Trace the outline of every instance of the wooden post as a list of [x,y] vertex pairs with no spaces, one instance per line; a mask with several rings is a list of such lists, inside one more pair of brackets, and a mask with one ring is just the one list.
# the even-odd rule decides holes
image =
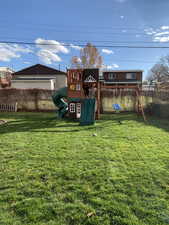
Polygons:
[[96,119],[100,119],[100,109],[101,105],[100,98],[100,82],[98,82],[97,85],[97,97],[96,95],[97,105],[96,118]]
[[136,88],[136,93],[138,100],[138,114],[141,109],[141,113],[145,122],[147,121],[146,118],[142,104],[142,98],[141,100],[140,96],[141,98],[140,93],[139,87],[137,90]]

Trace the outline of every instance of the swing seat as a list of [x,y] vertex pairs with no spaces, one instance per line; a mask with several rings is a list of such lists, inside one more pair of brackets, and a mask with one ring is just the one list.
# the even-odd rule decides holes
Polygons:
[[112,105],[114,110],[116,111],[120,111],[121,110],[121,106],[118,104],[114,104]]

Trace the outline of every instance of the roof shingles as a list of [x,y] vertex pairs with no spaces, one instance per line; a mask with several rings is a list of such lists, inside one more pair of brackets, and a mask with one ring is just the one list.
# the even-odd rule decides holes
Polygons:
[[35,75],[33,76],[40,75],[66,75],[66,73],[65,72],[54,69],[40,64],[35,64],[37,65],[34,65],[30,67],[24,69],[17,72],[13,73],[13,76],[18,75]]

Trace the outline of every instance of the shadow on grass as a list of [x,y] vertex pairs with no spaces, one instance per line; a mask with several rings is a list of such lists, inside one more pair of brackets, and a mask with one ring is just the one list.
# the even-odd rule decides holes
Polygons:
[[[30,113],[20,114],[20,115],[16,113],[17,114],[12,113],[14,114],[0,114],[0,118],[4,119],[8,122],[7,123],[0,125],[0,134],[18,132],[34,132],[59,133],[63,133],[80,132],[83,130],[90,130],[95,129],[95,126],[79,126],[78,122],[71,121],[67,119],[63,120],[59,119],[55,116],[55,117],[51,116],[51,114],[40,114]],[[49,129],[53,128],[53,130]]]
[[[138,114],[130,113],[108,114],[101,115],[101,119],[96,121],[96,126],[79,126],[79,122],[74,122],[67,119],[65,120],[58,119],[57,117],[50,113],[10,113],[6,114],[1,112],[0,118],[7,120],[7,123],[0,125],[0,134],[16,132],[40,132],[63,133],[80,132],[84,130],[95,130],[96,128],[103,129],[107,126],[112,125],[115,123],[122,127],[126,122],[133,121],[142,124],[146,126],[153,126],[164,130],[168,132],[169,130],[169,121],[165,119],[161,119],[154,117],[147,116],[147,122],[145,123],[142,117],[137,115]],[[135,123],[133,123],[133,127],[138,125]],[[109,123],[112,121],[114,123]],[[54,128],[51,130],[49,129]]]
[[95,130],[95,127],[91,127],[89,128],[80,129],[68,130],[33,130],[30,132],[36,132],[51,133],[67,133],[76,132],[80,132],[86,130],[86,131],[89,130]]
[[[148,115],[146,115],[146,120],[145,122],[142,116],[143,115],[139,115],[135,113],[121,113],[117,114],[113,113],[115,114],[106,114],[102,115],[101,120],[101,121],[98,121],[98,123],[102,121],[109,121],[112,120],[117,123],[121,122],[121,125],[125,123],[127,121],[134,121],[138,123],[143,124],[146,126],[153,126],[166,131],[169,132],[169,120],[167,119],[160,118],[156,116]],[[134,123],[133,126],[135,125]]]

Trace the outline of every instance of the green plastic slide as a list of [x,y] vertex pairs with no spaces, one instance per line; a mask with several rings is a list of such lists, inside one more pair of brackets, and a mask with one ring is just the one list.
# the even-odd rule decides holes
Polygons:
[[59,118],[64,118],[66,114],[68,111],[68,105],[63,99],[63,98],[67,98],[67,87],[62,87],[64,88],[61,88],[54,93],[52,97],[54,103],[57,108],[58,106],[58,114]]

